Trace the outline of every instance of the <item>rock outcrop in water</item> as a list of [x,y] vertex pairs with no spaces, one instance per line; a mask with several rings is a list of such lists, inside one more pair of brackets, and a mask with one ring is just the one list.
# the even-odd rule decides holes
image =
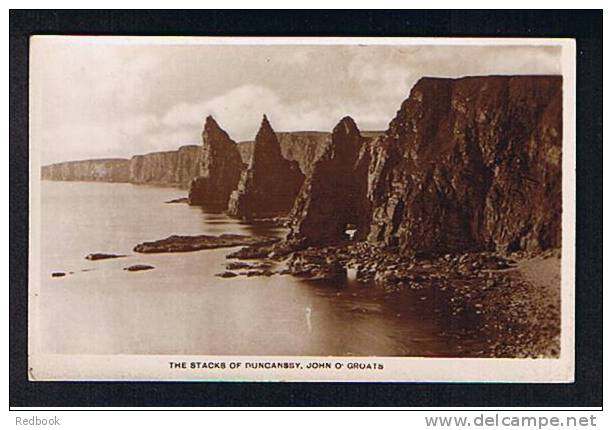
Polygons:
[[192,179],[197,175],[198,171],[197,160],[199,155],[200,147],[193,145],[181,146],[177,151],[169,151],[157,152],[141,155],[137,155],[131,158],[129,170],[130,169],[129,182],[136,184],[165,185],[181,187],[186,188]]
[[278,140],[265,114],[256,137],[251,158],[248,168],[242,172],[237,189],[232,192],[227,210],[230,215],[246,219],[267,217],[289,212],[305,177],[300,170],[297,162],[287,160],[282,156]]
[[561,246],[562,77],[558,76],[490,76],[455,79],[422,78],[414,87],[378,144],[373,146],[373,157],[369,170],[368,196],[372,206],[369,241],[382,243],[408,253],[435,254],[458,251],[483,250],[511,251],[525,250],[534,252]]
[[130,162],[128,159],[116,158],[111,159],[101,159],[74,161],[65,162],[48,165],[41,168],[41,178],[44,180],[67,181],[81,181],[112,182],[125,183],[129,182],[130,172]]
[[184,252],[231,247],[247,245],[268,246],[280,240],[272,237],[256,236],[249,236],[234,234],[223,234],[219,236],[204,235],[190,236],[173,235],[164,239],[148,242],[144,242],[136,245],[133,250],[140,253],[169,253]]
[[354,226],[358,238],[363,238],[366,230],[369,226],[369,207],[366,200],[367,188],[367,179],[369,159],[366,143],[352,118],[345,116],[333,130],[331,141],[326,150],[313,166],[312,173],[305,181],[292,210],[289,239],[308,246],[329,244],[348,239],[346,231],[348,226]]
[[222,130],[212,116],[207,116],[202,134],[203,145],[200,152],[198,175],[192,180],[189,190],[189,204],[215,206],[221,209],[226,209],[231,192],[237,188],[241,173],[244,167],[237,145],[224,130]]

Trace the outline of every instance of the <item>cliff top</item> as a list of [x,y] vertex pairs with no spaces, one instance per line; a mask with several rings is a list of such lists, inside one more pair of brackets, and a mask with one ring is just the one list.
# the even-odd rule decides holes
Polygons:
[[439,82],[443,81],[454,82],[470,81],[475,80],[504,80],[511,79],[515,80],[540,78],[543,79],[562,79],[562,75],[538,74],[508,74],[506,75],[500,74],[498,75],[474,75],[455,78],[428,76],[424,76],[419,79],[415,85],[416,86],[422,83],[430,81]]

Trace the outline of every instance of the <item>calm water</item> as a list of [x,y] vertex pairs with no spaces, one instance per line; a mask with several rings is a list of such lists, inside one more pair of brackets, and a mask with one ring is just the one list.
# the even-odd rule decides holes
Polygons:
[[[117,184],[44,181],[42,187],[42,258],[39,308],[34,317],[38,326],[38,347],[45,353],[129,354],[360,355],[396,356],[401,355],[425,356],[456,355],[458,346],[439,334],[449,330],[449,323],[440,315],[436,298],[429,293],[385,294],[379,289],[349,281],[340,285],[304,282],[290,276],[219,278],[213,274],[223,271],[227,254],[239,248],[232,248],[175,254],[135,254],[130,250],[139,242],[163,238],[173,234],[219,234],[226,233],[283,235],[282,229],[249,224],[183,204],[164,204],[167,200],[183,196],[185,192],[177,189]],[[83,259],[91,252],[126,254],[125,258],[95,261]],[[128,272],[122,268],[137,263],[154,265],[154,271]],[[53,271],[74,272],[62,278],[51,278]]]

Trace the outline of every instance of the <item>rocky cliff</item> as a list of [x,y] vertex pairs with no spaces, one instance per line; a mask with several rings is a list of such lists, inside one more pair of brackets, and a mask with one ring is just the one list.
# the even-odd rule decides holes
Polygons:
[[344,117],[335,128],[331,137],[331,141],[320,158],[313,165],[312,174],[308,176],[301,188],[291,213],[291,221],[289,239],[309,246],[335,243],[347,239],[347,227],[354,227],[360,235],[369,225],[369,206],[366,199],[369,156],[366,146],[367,139],[362,136],[352,118]]
[[[189,188],[192,179],[201,175],[203,162],[202,151],[203,146],[189,145],[180,147],[177,151],[165,151],[133,156],[130,160],[122,159],[109,159],[74,161],[54,164],[42,168],[43,179],[66,181],[130,182],[137,184],[163,185]],[[294,132],[276,132],[283,157],[289,160],[298,162],[301,171],[307,176],[311,174],[314,163],[322,154],[331,140],[331,134],[327,132],[307,131],[298,131]],[[238,142],[237,147],[243,164],[248,165],[253,152],[254,141]],[[369,131],[361,132],[363,136],[373,136],[380,135],[384,132]],[[109,174],[101,173],[105,171],[113,172]],[[122,168],[128,173],[121,173]]]
[[68,181],[88,181],[111,182],[129,182],[130,170],[130,159],[115,158],[113,159],[102,159],[62,162],[41,167],[41,178],[45,180]]
[[237,145],[224,130],[222,130],[212,116],[207,116],[202,134],[203,145],[199,154],[197,174],[191,182],[189,190],[189,204],[214,206],[224,210],[227,206],[231,192],[237,188],[241,173],[245,166],[242,161]]
[[[314,163],[323,153],[326,147],[331,142],[331,135],[329,132],[309,131],[298,131],[294,132],[275,132],[278,139],[283,157],[289,160],[298,162],[301,171],[307,176],[311,174]],[[254,141],[245,141],[238,144],[243,161],[248,164],[252,156],[254,145]]]
[[562,77],[558,76],[490,76],[455,79],[422,78],[413,88],[408,99],[404,101],[385,134],[372,148],[372,160],[369,167],[367,196],[372,208],[368,239],[411,253],[434,254],[466,250],[536,251],[561,246]]
[[244,218],[254,218],[271,216],[288,213],[292,207],[298,192],[304,180],[304,176],[300,170],[297,162],[288,160],[283,157],[278,139],[265,115],[254,142],[253,150],[248,167],[242,173],[236,190],[232,192],[228,207],[228,213],[233,216]]
[[177,151],[168,151],[158,152],[141,155],[137,155],[131,158],[129,168],[129,181],[136,184],[148,184],[177,186],[185,189],[197,173],[197,161],[199,153],[199,147],[194,145],[180,147]]

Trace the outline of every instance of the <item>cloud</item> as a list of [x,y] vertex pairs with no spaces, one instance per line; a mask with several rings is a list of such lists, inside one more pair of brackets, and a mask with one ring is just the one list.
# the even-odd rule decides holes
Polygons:
[[289,46],[178,46],[113,44],[94,37],[94,44],[84,42],[89,38],[59,38],[34,50],[33,65],[41,96],[33,98],[32,121],[40,137],[44,163],[79,158],[130,156],[134,154],[173,149],[185,144],[199,144],[202,126],[206,115],[213,115],[235,141],[253,140],[265,112],[277,131],[308,130],[330,131],[343,116],[352,115],[361,130],[385,129],[416,81],[423,76],[453,77],[483,74],[536,73],[559,73],[559,49],[554,47],[415,46],[315,46],[311,45]]
[[41,140],[42,158],[45,163],[79,159],[115,157],[128,158],[134,155],[165,150],[173,150],[183,145],[190,144],[198,144],[198,133],[196,129],[184,128],[172,128],[164,127],[158,118],[153,115],[136,115],[108,124],[94,123],[67,125],[66,124],[41,130],[37,138]]
[[214,98],[197,103],[179,103],[166,112],[161,119],[163,126],[174,130],[181,129],[200,130],[206,116],[212,115],[235,141],[252,140],[256,134],[263,114],[267,115],[273,127],[279,131],[313,130],[330,131],[344,115],[352,115],[358,123],[362,121],[367,125],[383,122],[398,108],[395,104],[390,104],[385,110],[380,107],[385,103],[384,99],[377,101],[378,96],[377,92],[372,92],[372,100],[358,100],[352,103],[339,103],[336,97],[330,93],[328,98],[295,101],[284,99],[271,89],[261,86],[245,85]]
[[180,103],[171,108],[162,118],[161,122],[165,126],[172,128],[186,127],[201,128],[206,116],[213,115],[223,127],[232,131],[232,135],[238,136],[237,139],[250,139],[254,134],[263,114],[267,113],[273,116],[288,108],[283,103],[275,92],[268,88],[252,85],[244,85],[217,97],[197,103]]

